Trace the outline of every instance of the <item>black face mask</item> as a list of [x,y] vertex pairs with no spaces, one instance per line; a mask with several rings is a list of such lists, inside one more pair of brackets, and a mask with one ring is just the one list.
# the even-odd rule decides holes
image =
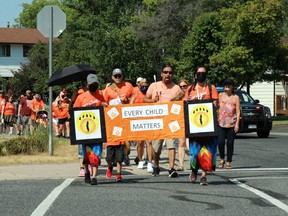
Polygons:
[[94,93],[94,91],[95,93],[98,88],[98,84],[96,83],[94,83],[88,86],[89,91]]
[[206,76],[207,76],[206,72],[200,72],[202,73],[197,73],[197,81],[201,83],[202,83],[206,80]]
[[142,93],[145,94],[146,94],[147,90],[148,90],[148,86],[140,86],[140,88],[139,88]]

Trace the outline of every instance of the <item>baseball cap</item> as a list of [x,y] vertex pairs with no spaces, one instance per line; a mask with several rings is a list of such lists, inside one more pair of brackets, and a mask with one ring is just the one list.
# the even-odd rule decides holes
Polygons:
[[26,90],[26,94],[29,95],[27,94],[31,94],[31,90]]
[[118,68],[117,68],[113,70],[112,74],[113,76],[117,74],[123,75],[122,74],[122,70]]
[[140,82],[143,78],[142,77],[138,77],[136,81],[136,83]]
[[87,84],[89,85],[96,82],[99,83],[98,78],[95,74],[89,74],[87,77]]

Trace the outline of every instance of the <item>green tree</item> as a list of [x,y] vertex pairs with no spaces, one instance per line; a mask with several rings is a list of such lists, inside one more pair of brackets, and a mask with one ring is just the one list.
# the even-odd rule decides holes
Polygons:
[[180,71],[184,72],[186,79],[192,79],[191,75],[193,74],[194,68],[198,66],[203,65],[209,68],[210,61],[209,60],[210,56],[214,55],[214,54],[219,52],[223,44],[223,34],[219,14],[216,12],[212,12],[208,13],[205,13],[195,19],[191,30],[187,36],[183,41],[180,50],[181,57],[179,63],[178,67]]
[[22,4],[22,11],[19,15],[19,18],[15,19],[16,23],[14,26],[14,27],[19,28],[36,28],[37,26],[37,15],[41,10],[44,6],[51,5],[60,5],[60,1],[58,0],[33,0],[31,4],[25,3]]
[[218,76],[220,72],[233,77],[240,83],[244,81],[248,85],[258,81],[279,79],[283,73],[288,70],[282,66],[288,64],[285,60],[283,65],[278,65],[275,63],[285,59],[286,53],[281,41],[281,37],[283,34],[282,28],[285,15],[281,1],[275,0],[254,0],[240,5],[235,3],[234,7],[228,9],[224,9],[221,11],[222,21],[222,25],[225,34],[224,41],[225,45],[220,52],[211,56],[211,67],[219,66]]

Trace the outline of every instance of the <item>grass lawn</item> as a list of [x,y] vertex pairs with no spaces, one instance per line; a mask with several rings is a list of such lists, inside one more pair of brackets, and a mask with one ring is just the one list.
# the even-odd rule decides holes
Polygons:
[[287,125],[288,123],[288,115],[280,115],[282,116],[277,116],[273,117],[273,125],[285,125],[283,124]]
[[[53,141],[53,154],[51,157],[48,152],[46,153],[40,153],[33,155],[22,155],[24,154],[5,156],[0,156],[0,166],[10,165],[29,164],[36,164],[53,163],[57,164],[64,163],[78,162],[79,161],[78,156],[78,145],[71,145],[69,140],[62,138],[58,139],[54,138]],[[0,135],[0,142],[4,142],[2,141],[9,139],[14,138],[17,136],[14,136]]]

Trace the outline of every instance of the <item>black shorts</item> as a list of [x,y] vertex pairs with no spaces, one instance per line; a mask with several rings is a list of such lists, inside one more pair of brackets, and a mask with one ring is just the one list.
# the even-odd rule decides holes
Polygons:
[[108,162],[112,162],[116,161],[117,162],[121,162],[122,164],[124,157],[124,145],[119,145],[115,146],[107,146],[106,151],[106,161]]
[[69,121],[69,119],[68,118],[64,118],[62,119],[58,119],[58,124],[66,124],[64,123]]

